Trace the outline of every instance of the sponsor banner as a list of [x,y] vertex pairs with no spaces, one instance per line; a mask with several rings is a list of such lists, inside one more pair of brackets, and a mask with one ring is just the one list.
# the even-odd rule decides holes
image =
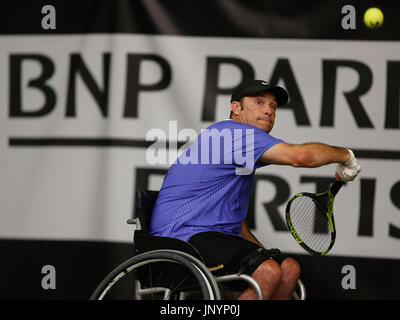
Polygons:
[[[289,104],[279,109],[272,135],[291,143],[317,141],[353,149],[363,169],[359,177],[340,191],[335,201],[335,215],[338,235],[332,255],[400,258],[400,194],[399,93],[400,61],[397,54],[400,45],[392,42],[354,41],[276,40],[266,39],[128,35],[110,35],[4,36],[0,38],[0,105],[0,150],[2,161],[0,169],[1,213],[0,234],[1,238],[130,241],[132,230],[125,222],[134,212],[134,191],[137,187],[160,188],[163,176],[171,163],[195,135],[212,123],[229,117],[229,94],[245,78],[251,77],[263,79],[287,88],[291,98]],[[285,206],[291,195],[301,191],[323,191],[334,178],[335,165],[314,169],[304,169],[275,166],[257,170],[249,211],[249,222],[257,237],[268,246],[279,247],[284,251],[300,253],[300,248],[285,229],[283,217]],[[154,144],[154,136],[146,141],[147,134],[159,130],[158,143],[167,161],[155,165],[148,162],[149,147]]]

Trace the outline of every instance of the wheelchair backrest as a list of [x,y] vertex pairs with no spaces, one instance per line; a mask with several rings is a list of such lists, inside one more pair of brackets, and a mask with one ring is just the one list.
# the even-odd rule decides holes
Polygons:
[[151,217],[152,211],[158,197],[159,191],[141,190],[136,190],[135,198],[136,218],[139,218],[141,226],[141,230],[135,231],[134,237],[135,249],[136,253],[145,252],[153,250],[166,249],[182,251],[192,255],[201,261],[204,261],[198,251],[191,245],[187,242],[178,239],[165,237],[151,236],[148,234],[150,226]]
[[159,191],[141,190],[136,190],[135,197],[136,217],[139,218],[141,224],[141,228],[143,232],[147,233],[149,230],[151,218],[152,211],[158,197]]

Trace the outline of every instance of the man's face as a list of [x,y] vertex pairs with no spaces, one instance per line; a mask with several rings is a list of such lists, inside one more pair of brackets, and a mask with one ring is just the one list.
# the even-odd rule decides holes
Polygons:
[[232,102],[232,109],[234,113],[238,116],[238,121],[251,125],[255,126],[269,133],[273,129],[276,113],[276,109],[278,105],[275,95],[270,92],[266,92],[250,96],[246,96],[242,98],[241,103],[237,102]]

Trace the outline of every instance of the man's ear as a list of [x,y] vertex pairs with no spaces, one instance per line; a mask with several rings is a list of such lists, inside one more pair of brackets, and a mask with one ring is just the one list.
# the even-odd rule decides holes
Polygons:
[[231,107],[232,111],[235,115],[239,115],[239,113],[241,109],[241,105],[239,101],[232,101],[231,103]]

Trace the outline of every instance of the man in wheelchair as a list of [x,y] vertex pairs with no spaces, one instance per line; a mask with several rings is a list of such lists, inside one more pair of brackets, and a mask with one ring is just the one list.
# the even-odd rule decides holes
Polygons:
[[[230,119],[214,123],[202,132],[197,139],[177,160],[171,167],[165,177],[152,213],[150,228],[150,235],[182,239],[190,243],[198,250],[208,268],[218,275],[241,273],[252,276],[260,285],[264,299],[290,299],[300,275],[300,266],[294,259],[285,256],[277,249],[266,249],[250,231],[246,223],[246,218],[255,169],[271,164],[286,165],[297,167],[317,167],[332,163],[344,163],[350,156],[346,149],[315,143],[293,145],[269,135],[273,127],[277,108],[288,103],[288,95],[285,89],[277,86],[272,86],[261,80],[247,80],[232,93]],[[257,295],[253,287],[248,287],[240,294],[239,299],[256,299]]]

